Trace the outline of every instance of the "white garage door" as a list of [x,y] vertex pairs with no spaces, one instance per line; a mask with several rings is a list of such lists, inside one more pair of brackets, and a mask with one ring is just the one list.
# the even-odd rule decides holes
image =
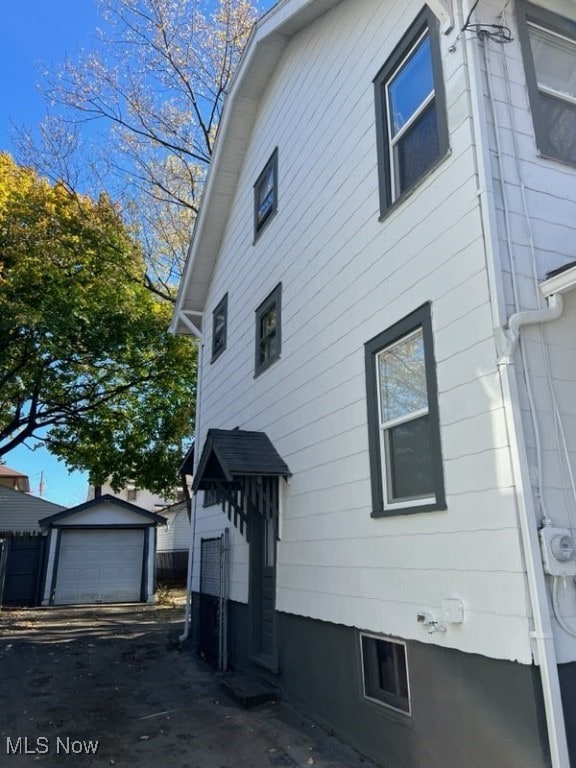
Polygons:
[[144,545],[144,529],[125,529],[93,530],[84,530],[63,530],[61,535],[57,569],[54,602],[60,604],[102,603],[139,601],[141,597],[141,587]]

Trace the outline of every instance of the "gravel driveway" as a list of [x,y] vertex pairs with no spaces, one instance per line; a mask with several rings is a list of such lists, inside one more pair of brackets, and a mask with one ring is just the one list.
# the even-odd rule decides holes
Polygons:
[[72,768],[100,768],[111,766],[139,768],[263,768],[274,766],[315,766],[319,768],[370,768],[371,764],[299,715],[284,703],[263,705],[245,711],[220,690],[218,676],[188,650],[178,650],[170,640],[183,630],[183,606],[150,606],[134,605],[83,608],[41,608],[0,611],[0,766],[68,766]]

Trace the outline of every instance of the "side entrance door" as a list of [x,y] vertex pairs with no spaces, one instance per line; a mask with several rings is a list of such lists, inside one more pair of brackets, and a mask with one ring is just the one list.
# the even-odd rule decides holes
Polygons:
[[255,662],[275,671],[278,665],[277,651],[275,597],[276,589],[276,520],[255,514],[251,520],[250,527],[251,592],[250,597],[252,632],[252,654]]

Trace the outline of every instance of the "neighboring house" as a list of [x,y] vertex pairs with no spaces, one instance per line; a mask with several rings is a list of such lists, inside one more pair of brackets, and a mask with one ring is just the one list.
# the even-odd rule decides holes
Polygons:
[[[464,2],[405,0],[282,0],[257,24],[229,93],[174,316],[173,331],[196,334],[202,341],[198,392],[194,566],[190,587],[196,598],[219,591],[220,601],[208,617],[194,616],[192,626],[218,618],[225,665],[265,676],[321,723],[388,768],[576,767],[576,521],[576,78],[576,5],[568,0],[468,0]],[[220,579],[205,588],[206,564],[213,551],[220,560]]]
[[[128,485],[116,493],[109,484],[105,484],[99,488],[101,494],[108,495],[125,500],[143,509],[162,515],[167,521],[166,525],[157,529],[156,554],[157,582],[162,583],[182,582],[186,580],[188,559],[188,552],[190,537],[190,521],[185,502],[181,500],[182,491],[175,491],[174,498],[167,498],[137,487],[133,484]],[[95,499],[95,487],[90,484],[88,495],[89,500]]]
[[[46,537],[43,533],[38,521],[48,515],[61,512],[64,507],[15,489],[0,485],[0,605],[35,605],[40,603],[45,566]],[[13,473],[20,478],[24,478],[26,482],[20,481],[21,487],[26,487],[28,477],[19,473]]]
[[2,486],[0,486],[0,538],[3,534],[12,533],[41,533],[39,520],[49,515],[62,511],[65,507],[47,501],[41,498],[16,490]]
[[44,518],[40,522],[41,528],[48,530],[49,538],[43,604],[92,604],[126,602],[152,602],[154,598],[155,572],[156,528],[166,524],[165,518],[110,495],[104,495],[79,505]]
[[6,487],[18,491],[29,493],[30,489],[29,479],[28,476],[12,469],[4,465],[0,464],[0,487]]

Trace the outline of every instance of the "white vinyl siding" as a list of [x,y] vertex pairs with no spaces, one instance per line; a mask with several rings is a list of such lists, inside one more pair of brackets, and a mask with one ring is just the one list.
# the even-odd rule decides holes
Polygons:
[[[203,366],[200,445],[209,427],[265,430],[293,474],[288,484],[281,481],[283,502],[278,549],[277,607],[281,611],[497,657],[531,663],[530,614],[517,523],[516,501],[498,373],[473,146],[462,46],[449,53],[450,38],[441,38],[451,155],[380,223],[372,79],[421,9],[421,4],[356,0],[341,3],[291,39],[260,105],[227,223],[206,306],[211,307],[230,290],[228,348],[219,366]],[[426,302],[431,304],[447,511],[372,519],[363,344]],[[576,210],[574,175],[537,157],[527,138],[531,130],[518,42],[506,46],[524,168],[531,183],[526,192],[533,215],[540,273],[573,256]],[[282,282],[282,358],[261,377],[254,379],[254,309],[278,282]],[[282,158],[282,204],[273,222],[253,246],[253,182],[277,145]],[[416,622],[416,613],[426,607],[437,611],[448,595],[464,601],[466,620],[457,630],[430,637]],[[231,530],[230,599],[248,601],[248,545],[235,529]],[[520,214],[521,194],[512,160],[506,155],[507,185],[513,191],[517,260],[525,253],[525,223]],[[198,505],[197,541],[231,525],[217,506],[204,508]],[[500,90],[497,114],[506,115],[508,107]],[[533,287],[524,280],[520,290],[534,300]],[[487,3],[487,14],[501,9]]]

